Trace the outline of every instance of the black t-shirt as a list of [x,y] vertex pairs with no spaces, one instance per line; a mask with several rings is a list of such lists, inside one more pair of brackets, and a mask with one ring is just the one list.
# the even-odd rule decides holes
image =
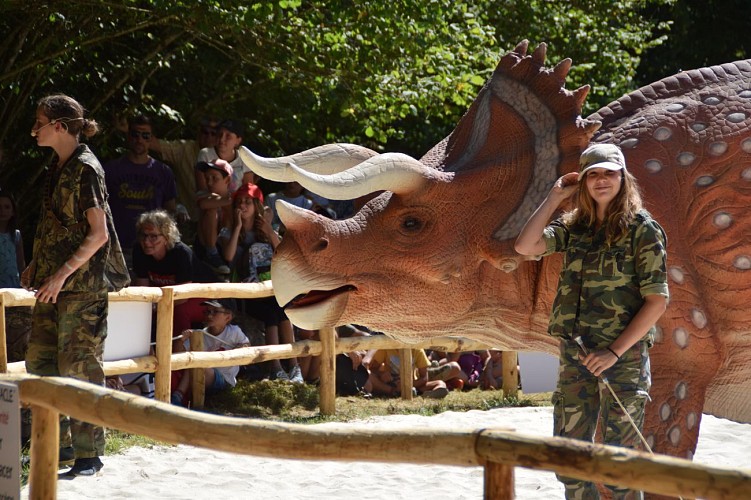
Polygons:
[[156,260],[151,256],[145,255],[139,243],[133,246],[133,263],[135,275],[139,278],[148,278],[150,286],[168,286],[191,282],[202,283],[217,282],[217,277],[195,257],[193,251],[182,242],[178,242],[172,249],[168,250],[163,260]]

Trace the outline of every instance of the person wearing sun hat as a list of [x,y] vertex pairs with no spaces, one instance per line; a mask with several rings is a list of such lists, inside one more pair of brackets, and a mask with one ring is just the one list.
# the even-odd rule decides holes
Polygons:
[[[517,238],[515,250],[523,255],[544,256],[556,253],[563,253],[563,264],[549,322],[548,333],[559,341],[560,363],[558,387],[553,395],[554,435],[593,442],[596,427],[602,429],[604,444],[640,449],[645,406],[651,384],[649,350],[654,343],[655,323],[665,311],[669,295],[666,266],[667,239],[662,228],[643,207],[637,182],[627,169],[623,152],[614,144],[593,144],[580,154],[579,171],[565,174],[554,183],[548,195],[528,221]],[[558,479],[564,484],[567,498],[600,498],[595,483],[559,475]],[[614,498],[643,498],[642,492],[606,485]],[[549,223],[561,205],[573,195],[575,208]],[[623,406],[611,404],[617,398]]]

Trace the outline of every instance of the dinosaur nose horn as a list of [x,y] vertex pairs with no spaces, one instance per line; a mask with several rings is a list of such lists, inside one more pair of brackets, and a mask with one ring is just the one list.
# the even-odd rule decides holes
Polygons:
[[309,227],[311,223],[314,223],[320,216],[309,210],[302,209],[282,200],[276,200],[275,207],[278,215],[281,221],[287,230],[293,230],[302,227]]

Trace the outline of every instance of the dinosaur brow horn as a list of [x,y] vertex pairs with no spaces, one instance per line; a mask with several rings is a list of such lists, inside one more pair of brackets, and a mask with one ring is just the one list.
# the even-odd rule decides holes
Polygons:
[[289,182],[295,180],[295,176],[288,166],[291,162],[304,170],[319,174],[334,174],[348,169],[379,154],[362,146],[351,144],[339,143],[320,146],[292,155],[275,158],[268,158],[262,157],[243,147],[237,151],[243,162],[255,173],[266,179],[279,182]]
[[398,153],[386,153],[365,161],[347,170],[329,175],[322,175],[307,171],[292,163],[287,166],[294,172],[294,180],[310,191],[327,198],[344,200],[353,199],[382,190],[389,191],[399,194],[407,194],[416,190],[426,181],[447,181],[453,178],[453,174],[441,172],[437,170],[426,166],[419,161],[407,155]]

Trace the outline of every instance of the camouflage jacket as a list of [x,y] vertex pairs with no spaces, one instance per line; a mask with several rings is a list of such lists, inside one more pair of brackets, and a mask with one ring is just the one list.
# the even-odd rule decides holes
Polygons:
[[[551,313],[548,331],[552,336],[568,339],[581,335],[590,348],[608,345],[619,336],[644,303],[643,297],[652,294],[660,294],[668,297],[666,261],[666,237],[662,228],[646,211],[640,211],[628,232],[610,246],[605,244],[605,233],[603,229],[593,232],[587,227],[568,227],[559,219],[550,224],[543,233],[547,248],[544,255],[560,252],[565,253],[556,296]],[[655,326],[643,338],[652,346]]]
[[[68,278],[62,288],[61,292],[92,292],[107,291],[109,283],[105,275],[105,268],[113,244],[119,249],[119,244],[112,230],[110,209],[107,204],[107,197],[103,170],[98,160],[86,145],[81,145],[64,165],[58,168],[52,168],[48,176],[41,216],[36,229],[33,249],[32,274],[29,281],[34,289],[39,288],[45,279],[55,273],[73,254],[81,245],[89,229],[89,225],[84,212],[90,208],[101,208],[106,212],[108,222],[109,239],[94,255]],[[120,251],[119,258],[123,259]]]

